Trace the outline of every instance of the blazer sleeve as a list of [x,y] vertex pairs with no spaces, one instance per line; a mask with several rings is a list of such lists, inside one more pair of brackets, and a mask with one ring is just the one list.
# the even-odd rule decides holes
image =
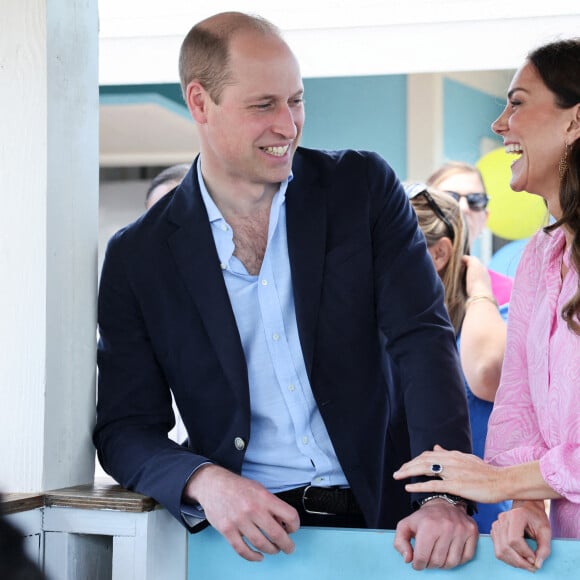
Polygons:
[[93,438],[103,468],[123,486],[152,497],[162,504],[179,520],[187,526],[181,512],[181,496],[186,482],[195,469],[208,460],[168,439],[168,431],[175,425],[169,385],[156,359],[138,301],[137,294],[131,284],[126,247],[129,243],[123,229],[110,240],[102,270],[98,302],[99,336],[97,357],[99,370],[98,385],[97,420]]
[[427,249],[425,239],[418,225],[416,216],[401,185],[388,166],[386,170],[379,166],[378,171],[369,170],[369,189],[373,192],[372,201],[374,262],[377,314],[381,330],[387,338],[387,347],[396,366],[408,425],[411,455],[415,456],[437,444],[445,448],[471,452],[471,443],[466,396],[454,331],[450,323],[444,302],[444,289]]

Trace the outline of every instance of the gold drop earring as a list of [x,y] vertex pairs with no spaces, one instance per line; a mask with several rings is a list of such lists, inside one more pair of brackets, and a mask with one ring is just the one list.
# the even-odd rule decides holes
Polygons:
[[559,176],[560,182],[566,181],[566,176],[568,168],[568,164],[569,146],[567,142],[565,142],[565,147],[559,162],[558,168],[559,172]]

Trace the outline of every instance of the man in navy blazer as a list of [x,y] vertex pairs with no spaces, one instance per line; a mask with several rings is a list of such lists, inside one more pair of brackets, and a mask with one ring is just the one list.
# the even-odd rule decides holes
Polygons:
[[[391,475],[402,463],[437,444],[450,449],[471,450],[466,402],[453,331],[445,310],[442,287],[401,184],[387,163],[374,153],[349,151],[323,152],[298,147],[304,119],[303,86],[296,59],[272,23],[239,13],[222,13],[197,24],[186,37],[180,53],[180,71],[184,96],[199,131],[201,151],[182,183],[139,219],[112,237],[103,266],[99,296],[99,395],[94,439],[103,468],[124,486],[154,497],[191,530],[211,523],[243,558],[250,560],[295,548],[289,535],[302,524],[397,529],[395,547],[415,568],[456,566],[473,557],[478,530],[458,498],[409,496]],[[174,422],[171,391],[188,433],[188,441],[180,446],[166,437]],[[398,381],[392,380],[391,365],[396,365]]]

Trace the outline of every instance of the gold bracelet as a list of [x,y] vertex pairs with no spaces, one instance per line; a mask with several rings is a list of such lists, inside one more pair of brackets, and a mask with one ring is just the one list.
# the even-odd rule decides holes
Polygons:
[[485,300],[491,302],[497,308],[498,308],[498,304],[495,298],[492,296],[487,295],[483,294],[477,294],[479,295],[474,295],[470,297],[466,300],[465,305],[466,309],[473,303],[478,301]]

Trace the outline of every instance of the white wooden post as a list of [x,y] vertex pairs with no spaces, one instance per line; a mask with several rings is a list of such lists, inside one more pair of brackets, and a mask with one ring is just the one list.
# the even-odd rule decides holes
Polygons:
[[2,190],[0,219],[0,439],[0,491],[27,492],[91,482],[94,470],[94,457],[90,437],[94,416],[95,324],[98,203],[98,131],[97,0],[1,0],[0,5],[1,32],[0,39],[0,183]]
[[[157,580],[163,578],[174,580],[185,580],[187,572],[187,531],[170,514],[151,499],[115,486],[105,485],[101,487],[95,485],[54,491],[47,494],[43,520],[45,567],[50,580],[88,580],[92,578],[110,578],[114,580]],[[87,575],[76,564],[80,561],[92,565],[86,570],[101,570],[100,575]]]
[[443,162],[443,82],[441,74],[416,74],[407,76],[407,181],[423,181]]
[[187,573],[187,531],[166,511],[161,509],[140,513],[70,508],[47,507],[44,511],[44,553],[45,569],[49,580],[89,580],[93,578],[110,578],[114,580],[158,580],[164,578],[175,580],[185,580]]

